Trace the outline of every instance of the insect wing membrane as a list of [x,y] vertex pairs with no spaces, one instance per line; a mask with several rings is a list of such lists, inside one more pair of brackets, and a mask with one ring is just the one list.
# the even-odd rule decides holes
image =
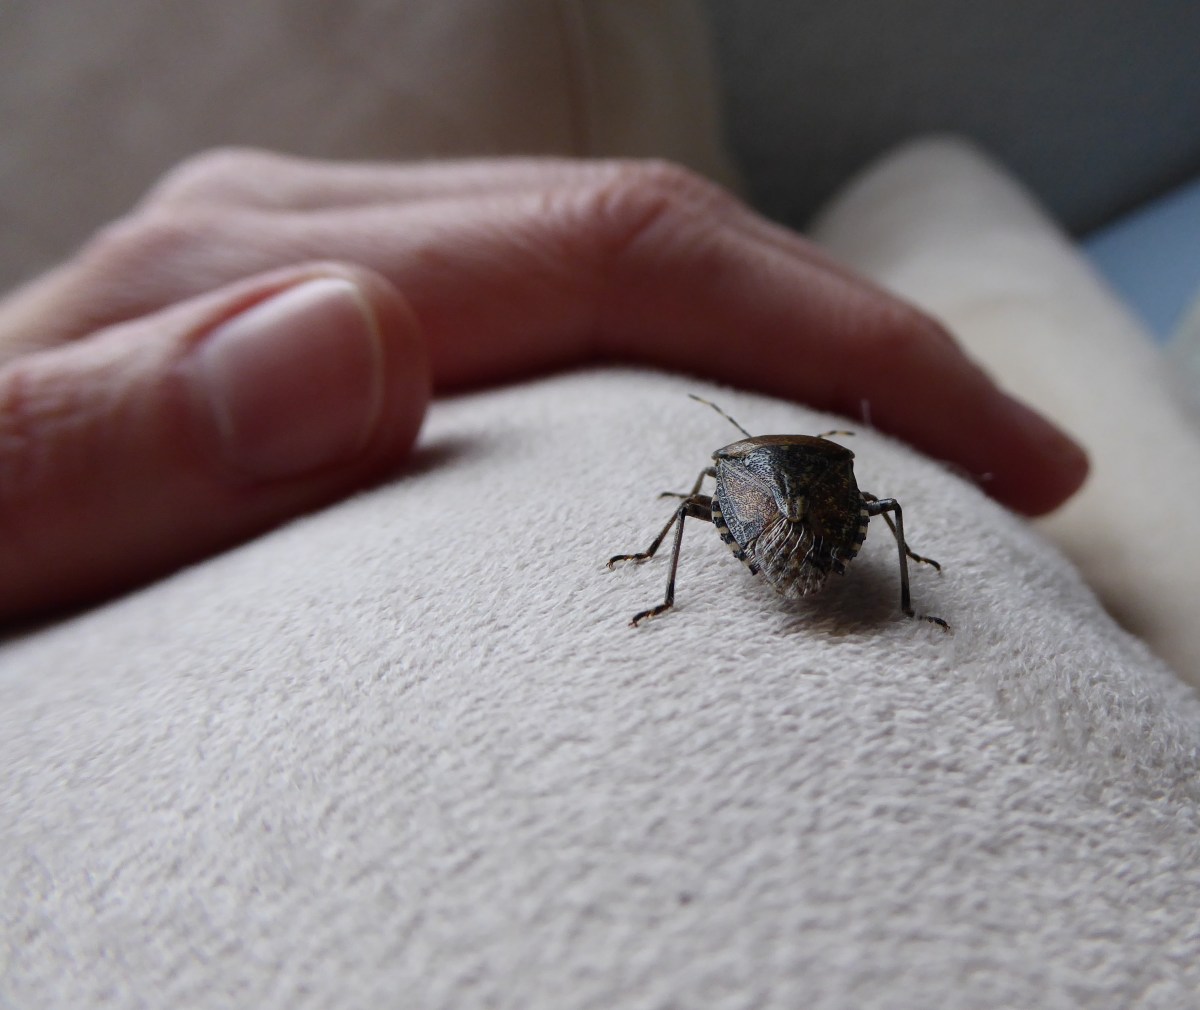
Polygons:
[[789,522],[779,508],[777,491],[767,476],[755,473],[746,463],[758,462],[752,453],[749,458],[718,459],[714,517],[722,537],[754,573],[761,573],[777,592],[789,599],[802,596],[820,589],[829,569],[812,565],[814,541],[811,529],[803,522]]
[[749,470],[738,460],[718,459],[716,463],[716,485],[715,498],[729,533],[737,544],[744,548],[758,537],[771,518],[778,513],[772,488]]

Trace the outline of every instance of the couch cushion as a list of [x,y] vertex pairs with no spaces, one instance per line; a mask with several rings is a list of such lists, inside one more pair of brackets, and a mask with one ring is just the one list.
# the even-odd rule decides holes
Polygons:
[[1112,613],[1149,642],[1190,682],[1200,687],[1200,629],[1195,620],[1195,601],[1200,598],[1200,519],[1185,503],[1200,500],[1200,434],[1191,405],[1178,394],[1166,360],[1142,327],[1103,284],[1077,248],[1016,181],[976,147],[950,138],[925,138],[888,154],[846,189],[823,213],[814,232],[833,252],[890,289],[940,317],[968,348],[1003,384],[1071,432],[1090,453],[1093,471],[1081,492],[1041,525],[1076,561]]

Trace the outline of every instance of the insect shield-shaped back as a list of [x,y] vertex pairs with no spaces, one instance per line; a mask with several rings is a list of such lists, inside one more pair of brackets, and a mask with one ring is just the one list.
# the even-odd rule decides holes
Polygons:
[[760,572],[778,592],[790,599],[820,590],[831,571],[843,574],[845,563],[855,557],[865,537],[869,518],[854,476],[852,451],[820,436],[751,436],[714,452],[716,487],[712,502],[712,519],[721,537],[754,574]]
[[[820,590],[830,572],[845,574],[845,565],[857,555],[871,516],[881,515],[897,541],[900,572],[900,608],[907,616],[916,617],[910,602],[908,559],[940,569],[938,563],[911,552],[904,538],[902,507],[893,499],[880,499],[859,489],[855,480],[852,451],[824,436],[850,432],[828,432],[821,436],[789,435],[752,436],[714,403],[692,396],[720,413],[747,437],[712,453],[715,465],[702,470],[689,493],[664,493],[683,500],[646,551],[610,557],[608,567],[628,560],[639,564],[653,557],[673,527],[675,534],[665,597],[661,604],[635,614],[630,624],[637,625],[670,609],[674,605],[675,584],[685,519],[712,521],[723,539],[754,574],[761,573],[779,593],[790,599]],[[700,493],[705,478],[715,478],[716,488],[712,497]],[[946,622],[936,616],[922,618],[948,629]]]

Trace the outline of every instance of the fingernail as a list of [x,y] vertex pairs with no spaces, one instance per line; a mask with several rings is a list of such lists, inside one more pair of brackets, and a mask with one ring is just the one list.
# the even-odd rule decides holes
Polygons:
[[197,388],[197,399],[227,464],[253,478],[268,479],[296,476],[354,458],[364,448],[379,419],[383,395],[382,345],[374,313],[357,287],[347,279],[328,277],[303,282],[251,307],[210,332],[197,346],[190,376]]

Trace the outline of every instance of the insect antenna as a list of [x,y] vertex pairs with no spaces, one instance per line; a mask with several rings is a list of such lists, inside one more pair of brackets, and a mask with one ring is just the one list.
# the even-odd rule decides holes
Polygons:
[[748,438],[754,437],[735,420],[718,406],[710,401],[689,392],[688,396],[692,399],[700,403],[707,405],[731,423]]

